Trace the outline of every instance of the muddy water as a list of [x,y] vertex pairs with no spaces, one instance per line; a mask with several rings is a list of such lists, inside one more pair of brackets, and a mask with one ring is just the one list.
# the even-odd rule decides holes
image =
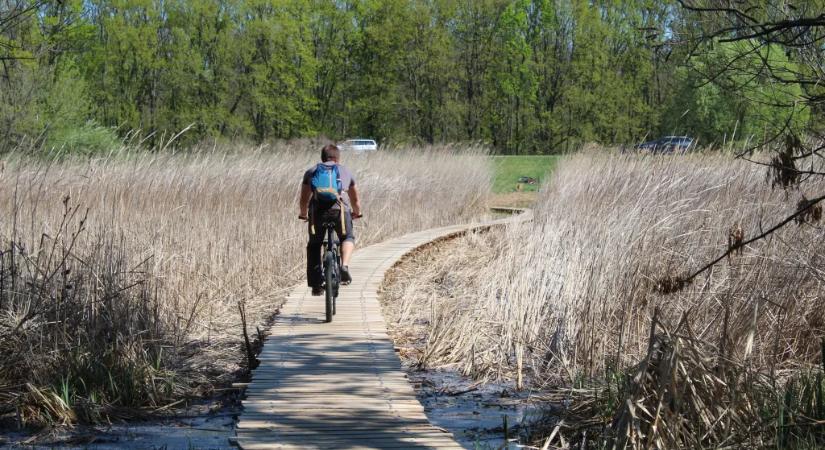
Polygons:
[[49,435],[35,435],[28,433],[0,431],[0,448],[53,449],[85,449],[104,450],[127,449],[208,449],[221,450],[236,449],[229,444],[229,438],[234,436],[236,417],[239,412],[236,408],[218,408],[201,406],[175,416],[144,422],[133,422],[91,427],[77,427],[53,433]]
[[[512,383],[499,383],[477,384],[455,372],[423,371],[408,370],[408,376],[415,387],[419,399],[424,406],[429,420],[435,425],[450,431],[466,449],[502,449],[507,442],[506,448],[521,448],[515,443],[523,434],[530,423],[538,418],[542,407],[546,406],[532,401],[530,391],[517,391]],[[505,422],[508,430],[505,437]]]

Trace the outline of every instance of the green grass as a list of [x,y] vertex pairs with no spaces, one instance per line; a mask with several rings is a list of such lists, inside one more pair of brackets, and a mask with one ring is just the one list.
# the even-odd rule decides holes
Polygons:
[[531,185],[527,184],[522,185],[523,191],[536,191],[540,186],[542,180],[552,171],[560,157],[559,155],[537,155],[535,156],[493,156],[491,157],[495,171],[493,190],[496,193],[501,193],[512,192],[516,190],[516,186],[520,177],[525,176],[535,178],[540,181],[536,184]]

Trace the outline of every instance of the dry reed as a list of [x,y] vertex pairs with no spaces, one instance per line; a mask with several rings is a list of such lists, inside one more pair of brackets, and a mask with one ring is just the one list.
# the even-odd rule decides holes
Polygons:
[[[7,157],[0,178],[0,234],[3,238],[0,277],[0,414],[15,413],[26,422],[36,424],[106,420],[124,413],[122,406],[158,408],[196,394],[206,394],[235,377],[243,359],[238,302],[243,302],[250,326],[262,326],[277,310],[286,291],[304,277],[305,225],[297,219],[297,195],[301,173],[317,159],[318,147],[284,146],[193,152],[176,155],[127,151],[114,157],[44,163],[22,157]],[[356,174],[366,217],[355,225],[360,246],[412,231],[465,221],[483,210],[490,184],[490,173],[483,148],[429,147],[345,156],[343,162]]]
[[[664,157],[617,156],[591,151],[562,161],[541,196],[533,223],[513,226],[487,241],[494,251],[492,260],[454,250],[442,268],[457,267],[466,285],[456,288],[444,283],[449,277],[437,271],[426,272],[418,283],[407,282],[406,294],[390,296],[396,311],[429,311],[411,317],[426,322],[425,337],[416,356],[425,367],[452,367],[478,379],[510,379],[537,387],[584,386],[587,380],[599,380],[597,389],[566,390],[565,401],[581,402],[583,391],[602,399],[585,415],[603,428],[592,444],[610,442],[619,447],[693,448],[732,445],[776,445],[780,439],[783,416],[773,399],[790,378],[805,385],[817,415],[825,415],[822,382],[801,376],[820,362],[825,326],[823,230],[817,212],[800,223],[788,225],[769,237],[738,249],[736,242],[756,235],[793,213],[802,199],[824,191],[825,182],[810,178],[796,190],[771,189],[762,166],[711,154]],[[684,276],[732,246],[737,251],[689,284]],[[618,378],[613,387],[612,406],[606,406],[605,381]],[[556,430],[553,445],[560,445],[559,437],[570,432]],[[470,240],[455,248],[477,246]]]

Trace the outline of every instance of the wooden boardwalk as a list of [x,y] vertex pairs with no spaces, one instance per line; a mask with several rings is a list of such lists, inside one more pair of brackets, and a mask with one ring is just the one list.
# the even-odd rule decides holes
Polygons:
[[244,409],[237,425],[236,444],[244,449],[328,448],[333,449],[439,449],[462,448],[450,433],[432,426],[406,377],[386,330],[377,293],[386,272],[406,254],[427,243],[469,230],[525,219],[529,213],[481,224],[444,227],[411,234],[358,250],[353,256],[350,267],[354,283],[341,287],[337,305],[337,314],[331,323],[324,323],[324,297],[312,297],[307,286],[297,286],[290,294],[259,356],[261,364],[254,372],[243,403]]

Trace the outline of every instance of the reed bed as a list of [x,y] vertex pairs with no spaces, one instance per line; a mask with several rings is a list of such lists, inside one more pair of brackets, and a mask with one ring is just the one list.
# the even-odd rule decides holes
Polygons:
[[[281,145],[223,151],[194,149],[177,155],[126,150],[109,158],[64,159],[49,163],[14,155],[6,156],[0,176],[0,350],[0,416],[15,417],[19,426],[102,421],[174,405],[192,396],[208,394],[235,378],[244,367],[243,336],[239,306],[243,306],[251,335],[274,315],[289,288],[304,279],[306,225],[297,219],[297,195],[302,172],[317,160],[320,146]],[[345,156],[344,162],[355,174],[363,200],[364,220],[355,223],[359,246],[408,232],[465,221],[483,212],[491,177],[484,149],[444,147],[402,148],[373,154]]]
[[[825,320],[823,227],[815,213],[737,251],[690,283],[681,283],[685,276],[745,238],[754,236],[793,213],[803,201],[825,190],[820,179],[808,179],[797,189],[772,189],[764,167],[717,154],[647,157],[610,155],[593,150],[562,161],[541,195],[533,223],[514,225],[488,238],[466,237],[416,280],[387,287],[389,308],[398,320],[413,320],[424,326],[414,355],[420,366],[453,368],[481,380],[511,380],[524,387],[562,390],[555,398],[574,412],[560,428],[556,410],[546,432],[535,437],[540,445],[622,448],[707,448],[723,446],[776,446],[817,443],[825,434],[825,386],[822,381]],[[490,247],[492,258],[478,257],[475,247]],[[449,281],[459,277],[461,286]]]

